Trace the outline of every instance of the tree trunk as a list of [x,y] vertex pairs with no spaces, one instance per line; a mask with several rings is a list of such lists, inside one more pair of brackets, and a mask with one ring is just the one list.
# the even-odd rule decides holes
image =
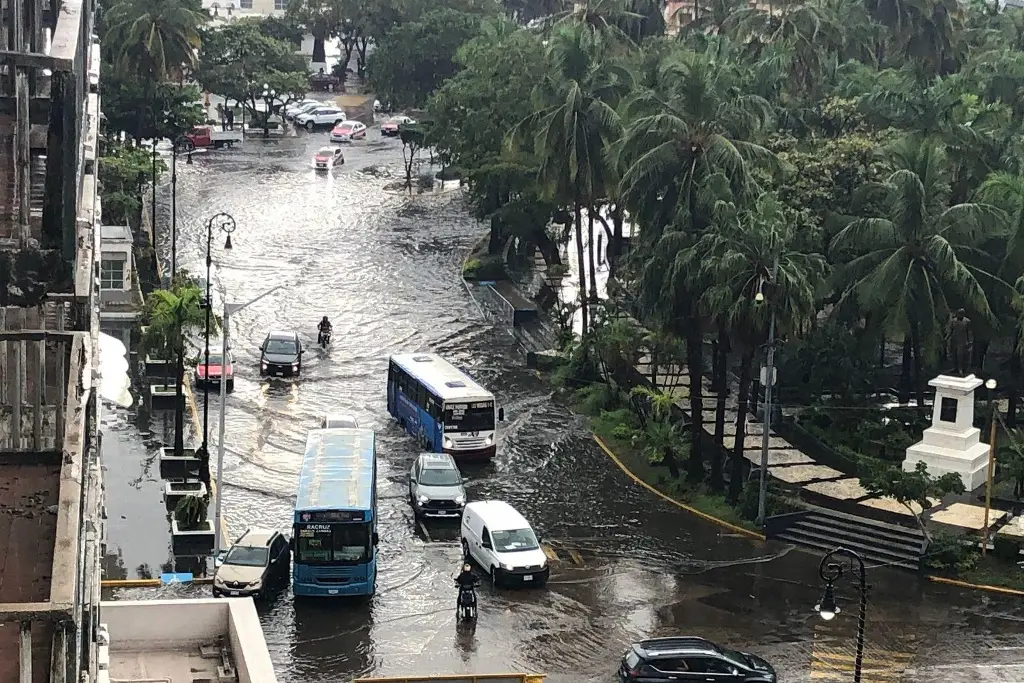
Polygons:
[[490,226],[488,242],[488,255],[497,255],[500,253],[502,244],[502,232],[501,223],[495,215],[490,216]]
[[924,394],[922,352],[922,346],[917,324],[912,322],[911,329],[911,334],[913,357],[913,367],[914,369],[912,378],[913,384],[913,389],[918,407],[924,406]]
[[609,279],[614,279],[617,272],[618,259],[622,252],[623,234],[623,222],[624,224],[623,208],[621,204],[616,204],[612,213],[613,231],[608,250]]
[[175,367],[176,372],[175,419],[174,448],[174,455],[179,457],[183,455],[184,447],[184,410],[183,387],[184,361],[184,350],[177,352]]
[[343,56],[343,59],[340,63],[343,72],[347,69],[351,59],[352,54],[355,48],[357,38],[353,37],[346,37],[341,39],[341,43]]
[[690,424],[691,450],[688,466],[688,474],[691,481],[698,482],[703,479],[704,471],[702,448],[703,440],[702,353],[702,338],[696,320],[691,320],[687,326],[687,367],[689,375],[690,393],[689,403],[690,409]]
[[326,63],[325,46],[325,37],[322,35],[314,35],[314,41],[311,62],[315,64],[320,63]]
[[589,331],[589,317],[587,305],[585,262],[582,234],[582,227],[581,204],[579,197],[579,193],[577,191],[577,198],[574,204],[575,226],[575,236],[578,266],[579,292],[580,308],[582,319],[582,327],[581,338],[585,340]]
[[1008,391],[1008,405],[1006,419],[1006,423],[1007,427],[1015,427],[1018,408],[1020,400],[1020,385],[1021,369],[1020,348],[1019,343],[1015,343],[1010,358],[1010,371],[1011,379]]
[[912,378],[912,344],[910,336],[906,335],[903,341],[898,401],[902,404],[906,404],[909,400],[911,391]]
[[364,36],[359,36],[356,43],[357,49],[357,73],[360,78],[364,78],[366,69],[366,55],[368,44],[368,38]]
[[595,257],[596,245],[594,239],[594,222],[593,213],[597,210],[592,206],[587,208],[588,214],[588,265],[590,272],[590,294],[589,299],[593,305],[599,301],[597,286],[596,277]]
[[559,250],[557,245],[551,238],[544,227],[540,226],[531,236],[532,241],[536,244],[548,266],[561,265],[561,259]]
[[[744,450],[745,443],[747,410],[746,402],[741,401],[738,406],[736,424],[735,439],[731,461],[731,470],[728,496],[730,501],[734,502],[738,500],[743,488]],[[746,394],[750,387],[753,361],[753,351],[744,353],[742,358],[739,381],[739,392],[741,396]],[[761,423],[764,430],[768,428],[767,419]]]
[[679,480],[680,473],[678,461],[674,449],[670,446],[665,448],[663,455],[663,461],[669,471],[670,476],[675,480]]
[[724,435],[728,390],[728,359],[729,351],[728,338],[724,330],[720,328],[718,334],[718,346],[715,361],[715,380],[716,402],[714,441],[715,445],[711,455],[710,482],[712,487],[716,490],[720,490],[723,486],[723,480],[721,452],[724,448]]

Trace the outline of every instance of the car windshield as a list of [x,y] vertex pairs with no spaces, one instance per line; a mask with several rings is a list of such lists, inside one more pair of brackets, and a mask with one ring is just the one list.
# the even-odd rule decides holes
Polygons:
[[261,567],[266,566],[269,553],[267,548],[262,548],[242,546],[235,546],[228,552],[223,563],[231,565],[255,567]]
[[538,549],[539,545],[536,537],[530,528],[516,530],[494,531],[491,532],[495,552],[513,552],[533,550]]
[[318,156],[332,156],[334,153],[334,148],[322,148],[317,152]]
[[425,486],[455,486],[461,483],[461,479],[456,469],[446,469],[434,468],[432,469],[424,469],[421,473],[419,483]]
[[[222,364],[222,356],[219,354],[215,354],[211,353],[209,357],[208,364],[212,366],[218,366]],[[202,355],[200,360],[202,363]]]
[[338,127],[344,131],[349,131],[355,128],[355,124],[345,123]]
[[386,124],[395,125],[396,125],[400,124],[404,122],[404,120],[399,118],[392,118],[387,121]]
[[722,647],[719,648],[724,657],[731,663],[746,667],[750,667],[752,663],[750,659],[740,652]]
[[296,345],[294,341],[290,340],[275,339],[271,339],[266,342],[265,349],[265,353],[272,354],[296,354]]

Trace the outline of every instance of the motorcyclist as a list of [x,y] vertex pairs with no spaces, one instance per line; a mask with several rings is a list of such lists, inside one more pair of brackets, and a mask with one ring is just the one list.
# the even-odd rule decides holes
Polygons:
[[318,330],[320,339],[322,339],[326,336],[330,336],[332,332],[332,326],[326,314],[318,324]]
[[469,563],[465,563],[460,574],[455,579],[456,584],[459,586],[460,590],[471,590],[480,585],[480,580],[473,571],[472,567]]

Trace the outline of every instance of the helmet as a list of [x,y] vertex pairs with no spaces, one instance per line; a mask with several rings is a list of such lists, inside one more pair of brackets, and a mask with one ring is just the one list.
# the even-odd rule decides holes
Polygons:
[[328,322],[328,316],[324,315],[322,319],[323,322]]
[[466,563],[465,565],[464,563],[463,571],[466,572],[470,572],[472,569],[470,564]]

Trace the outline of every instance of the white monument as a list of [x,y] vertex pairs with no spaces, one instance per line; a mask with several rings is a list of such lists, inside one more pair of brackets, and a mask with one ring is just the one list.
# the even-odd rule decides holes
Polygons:
[[973,374],[966,377],[940,375],[928,383],[936,390],[931,427],[925,430],[921,441],[907,448],[906,458],[903,463],[903,471],[913,471],[919,462],[924,462],[931,476],[940,476],[947,473],[955,473],[960,476],[966,489],[970,492],[986,482],[989,453],[989,445],[980,442],[980,429],[973,427],[974,411],[974,391],[984,383]]

